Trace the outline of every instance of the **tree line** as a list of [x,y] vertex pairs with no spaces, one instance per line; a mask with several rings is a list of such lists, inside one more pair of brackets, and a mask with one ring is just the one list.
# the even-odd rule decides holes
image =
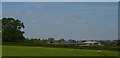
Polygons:
[[[2,18],[2,41],[3,43],[8,42],[17,42],[22,43],[37,44],[44,44],[58,42],[56,43],[61,43],[66,42],[66,40],[65,39],[61,38],[62,39],[55,40],[55,38],[42,39],[38,39],[32,38],[33,39],[27,38],[26,38],[22,35],[26,32],[20,30],[25,28],[25,27],[23,22],[17,19],[11,18]],[[104,41],[106,40],[96,40],[99,42],[105,45],[119,45],[120,43],[119,44],[120,40],[111,40],[113,41],[108,40]],[[67,41],[69,41],[71,43],[75,43],[79,41],[70,39],[68,40]],[[87,40],[82,40],[82,42],[86,41]]]

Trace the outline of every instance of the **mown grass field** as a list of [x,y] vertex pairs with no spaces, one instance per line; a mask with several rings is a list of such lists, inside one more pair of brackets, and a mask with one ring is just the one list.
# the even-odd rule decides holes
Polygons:
[[34,47],[20,46],[3,46],[2,49],[2,55],[5,56],[118,56],[118,52],[117,51],[103,50],[95,50],[81,49],[72,49],[68,48],[70,49],[66,48],[55,48],[41,47]]

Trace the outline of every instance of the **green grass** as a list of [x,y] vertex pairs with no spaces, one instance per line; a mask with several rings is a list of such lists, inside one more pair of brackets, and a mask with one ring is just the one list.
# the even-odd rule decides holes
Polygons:
[[80,49],[75,49],[61,48],[55,48],[41,47],[34,47],[20,46],[3,46],[2,49],[3,52],[2,53],[3,56],[105,56],[103,55],[108,56],[118,56],[118,52],[116,51],[103,50],[99,50],[102,52],[98,52],[98,50],[94,50]]
[[0,57],[2,57],[2,45],[0,45]]

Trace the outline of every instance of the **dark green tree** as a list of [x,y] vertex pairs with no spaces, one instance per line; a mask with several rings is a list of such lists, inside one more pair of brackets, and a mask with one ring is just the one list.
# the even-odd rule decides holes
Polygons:
[[19,20],[15,20],[14,18],[2,18],[2,38],[3,40],[1,41],[6,42],[15,42],[20,41],[25,39],[24,35],[23,37],[24,31],[21,31],[22,28],[25,28],[24,24],[22,24],[24,23]]
[[58,42],[64,42],[66,41],[62,38],[58,40],[60,41]]
[[48,38],[48,42],[52,43],[56,40],[54,38]]
[[48,41],[55,41],[55,39],[53,38],[48,38]]
[[76,43],[76,41],[71,39],[69,39],[69,42],[74,43]]

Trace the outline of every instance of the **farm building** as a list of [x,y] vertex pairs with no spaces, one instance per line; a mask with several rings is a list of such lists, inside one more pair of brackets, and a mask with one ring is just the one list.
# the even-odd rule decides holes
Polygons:
[[52,41],[54,42],[46,42],[49,44],[73,44],[81,46],[94,45],[101,45],[101,43],[94,41],[84,41],[86,42],[78,41],[74,42],[66,41],[62,42],[56,41]]
[[82,43],[85,45],[101,45],[101,43],[93,41],[87,41]]

